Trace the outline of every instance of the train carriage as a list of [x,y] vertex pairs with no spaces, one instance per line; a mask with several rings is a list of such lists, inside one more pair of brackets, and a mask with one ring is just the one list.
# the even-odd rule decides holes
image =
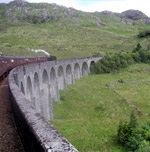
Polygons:
[[3,80],[4,77],[6,77],[10,70],[18,66],[27,64],[36,63],[48,61],[52,61],[57,59],[56,58],[55,56],[47,56],[49,57],[43,56],[36,56],[38,57],[30,56],[14,56],[2,55],[0,52],[0,80]]

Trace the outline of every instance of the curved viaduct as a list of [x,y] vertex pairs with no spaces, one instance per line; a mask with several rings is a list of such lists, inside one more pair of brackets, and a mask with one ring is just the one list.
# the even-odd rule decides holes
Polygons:
[[[60,100],[59,90],[63,90],[66,89],[68,84],[74,84],[75,79],[79,79],[83,77],[83,76],[87,76],[90,72],[90,68],[93,62],[97,62],[104,57],[90,57],[88,58],[71,59],[63,60],[59,60],[40,63],[27,65],[18,67],[12,70],[9,76],[9,82],[10,92],[12,96],[12,103],[16,120],[19,130],[21,136],[23,140],[25,149],[27,151],[55,151],[59,152],[64,151],[77,151],[58,131],[49,124],[47,120],[53,120],[53,102]],[[30,137],[26,136],[30,134]],[[40,147],[37,149],[34,147]]]

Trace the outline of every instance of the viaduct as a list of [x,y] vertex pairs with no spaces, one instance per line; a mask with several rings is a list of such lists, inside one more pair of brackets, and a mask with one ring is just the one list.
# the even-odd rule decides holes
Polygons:
[[104,57],[90,57],[88,58],[70,59],[62,60],[58,60],[46,62],[31,64],[18,67],[12,70],[9,76],[8,80],[12,103],[15,119],[25,150],[29,152],[39,152],[43,151],[50,152],[64,152],[62,151],[71,152],[77,152],[77,149],[54,128],[48,121],[53,119],[53,102],[56,102],[60,100],[59,90],[63,90],[66,89],[68,84],[75,84],[75,79],[79,79],[89,74],[92,63],[97,62]]

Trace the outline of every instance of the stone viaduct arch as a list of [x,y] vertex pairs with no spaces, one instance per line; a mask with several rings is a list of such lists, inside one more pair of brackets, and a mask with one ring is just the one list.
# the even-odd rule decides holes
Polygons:
[[74,83],[74,79],[79,79],[83,76],[87,76],[90,72],[90,68],[93,63],[98,61],[103,57],[93,57],[89,58],[83,58],[75,59],[61,60],[46,62],[38,64],[27,65],[22,68],[20,68],[20,73],[17,75],[20,86],[21,87],[19,87],[21,91],[25,96],[28,100],[33,102],[36,109],[43,116],[48,120],[53,119],[53,113],[52,102],[60,100],[59,99],[59,90],[61,90],[66,89],[66,88],[68,84],[72,84]]
[[28,75],[27,82],[27,98],[30,100],[28,101],[32,101],[32,86],[31,79]]
[[88,67],[88,65],[85,61],[82,65],[82,76],[87,76],[89,72]]
[[80,79],[81,76],[80,71],[80,67],[78,63],[76,63],[74,67],[74,78],[76,79]]
[[73,84],[72,70],[71,65],[68,64],[66,68],[66,84]]
[[93,65],[94,67],[95,61],[91,61],[90,66],[90,70],[91,72]]
[[52,100],[57,100],[58,88],[57,82],[55,69],[52,67],[50,73],[50,92]]
[[25,95],[24,87],[22,81],[21,84],[21,92]]
[[65,89],[65,83],[64,74],[64,70],[62,66],[59,66],[58,69],[58,89],[61,90]]
[[41,99],[40,92],[40,84],[39,77],[37,73],[38,72],[35,72],[34,77],[34,85],[35,99],[35,103],[36,109],[40,112],[41,112],[41,108],[40,99]]
[[52,115],[50,109],[52,107],[51,102],[50,95],[49,82],[48,73],[46,69],[44,69],[42,76],[42,91],[41,96],[43,100],[42,99],[42,104],[41,109],[43,116],[47,119],[52,119]]
[[[69,149],[74,152],[78,152],[62,135],[45,120],[53,120],[53,108],[52,103],[59,100],[59,90],[66,89],[68,84],[73,84],[75,79],[79,79],[83,76],[87,76],[90,72],[90,68],[94,62],[97,62],[104,57],[91,57],[89,58],[70,59],[64,60],[59,60],[40,63],[27,65],[15,68],[11,72],[9,76],[9,81],[10,91],[12,96],[13,104],[15,112],[15,115],[18,120],[17,122],[22,131],[23,134],[28,134],[33,133],[32,136],[33,136],[32,140],[34,140],[31,145],[33,145],[29,147],[35,150],[32,151],[37,151],[36,146],[41,144],[40,148],[45,149],[42,151],[48,151],[52,149],[52,151],[64,151],[64,149]],[[20,120],[25,120],[27,126],[26,131],[20,122]],[[35,144],[35,139],[37,139],[37,144],[33,147],[34,142]],[[30,138],[29,145],[30,145],[31,140]],[[25,141],[28,142],[29,138]]]

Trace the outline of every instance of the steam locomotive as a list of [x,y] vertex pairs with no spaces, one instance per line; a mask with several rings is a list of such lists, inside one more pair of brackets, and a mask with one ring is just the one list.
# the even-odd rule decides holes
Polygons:
[[0,54],[0,81],[4,79],[7,76],[11,69],[12,69],[18,66],[27,64],[36,63],[48,61],[52,61],[57,59],[56,58],[55,56],[36,56],[38,57],[30,56],[12,56],[4,55]]

